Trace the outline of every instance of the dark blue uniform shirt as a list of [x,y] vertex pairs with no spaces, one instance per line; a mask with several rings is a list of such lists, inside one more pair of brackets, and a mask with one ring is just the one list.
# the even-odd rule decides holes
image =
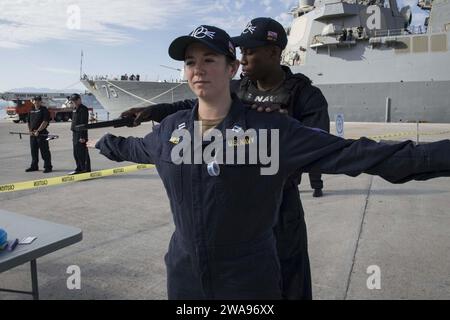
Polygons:
[[296,120],[282,115],[260,113],[249,109],[235,98],[229,114],[217,128],[223,132],[237,125],[243,129],[279,129],[280,167],[277,175],[265,176],[260,174],[261,165],[220,165],[221,171],[219,176],[209,176],[206,162],[200,165],[190,164],[175,165],[171,158],[171,152],[174,145],[171,141],[173,133],[182,125],[193,134],[194,125],[198,112],[198,105],[192,110],[181,111],[168,117],[148,135],[144,138],[105,136],[96,144],[103,155],[114,161],[129,161],[137,163],[155,164],[165,186],[170,202],[177,234],[194,246],[216,246],[238,244],[261,237],[270,232],[275,225],[284,182],[292,172],[296,170],[329,174],[345,174],[351,176],[356,176],[362,173],[377,175],[393,183],[402,183],[412,180],[426,180],[437,176],[450,176],[450,141],[446,140],[419,146],[410,141],[393,145],[383,144],[364,138],[357,140],[346,140],[321,131],[303,126]]
[[85,105],[81,104],[78,108],[74,108],[72,115],[72,118],[71,129],[76,136],[77,136],[77,140],[82,138],[83,139],[87,140],[88,138],[88,131],[86,130],[76,130],[77,125],[88,124],[89,122],[89,113],[88,109]]

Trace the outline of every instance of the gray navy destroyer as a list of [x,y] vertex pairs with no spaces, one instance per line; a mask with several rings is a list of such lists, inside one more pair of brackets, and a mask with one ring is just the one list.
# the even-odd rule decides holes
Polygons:
[[[328,101],[330,115],[333,120],[336,114],[344,114],[346,121],[377,122],[423,122],[450,123],[450,55],[448,50],[450,25],[450,0],[421,0],[416,4],[429,14],[421,28],[411,27],[412,11],[409,5],[399,9],[396,0],[300,0],[298,6],[291,10],[294,20],[288,29],[289,41],[282,58],[282,63],[290,67],[294,73],[299,72],[309,77],[323,92]],[[186,82],[169,82],[81,80],[85,86],[114,117],[126,109],[158,103],[176,101],[195,97]]]

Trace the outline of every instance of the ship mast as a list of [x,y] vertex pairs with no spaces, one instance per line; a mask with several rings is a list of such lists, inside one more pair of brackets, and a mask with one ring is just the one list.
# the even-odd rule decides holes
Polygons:
[[82,75],[83,61],[84,53],[83,55],[83,50],[81,50],[81,54],[80,67],[80,80],[82,79]]

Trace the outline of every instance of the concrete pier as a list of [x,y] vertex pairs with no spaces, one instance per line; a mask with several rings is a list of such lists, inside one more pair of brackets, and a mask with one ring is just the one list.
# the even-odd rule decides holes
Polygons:
[[[402,185],[393,185],[377,177],[362,175],[356,178],[324,175],[324,198],[313,198],[306,174],[300,189],[307,220],[314,299],[450,299],[450,178],[441,178],[423,182],[412,182]],[[0,194],[0,208],[6,210],[83,229],[83,241],[38,260],[39,285],[41,299],[166,299],[166,276],[164,257],[174,228],[167,196],[155,168],[134,173],[59,186]],[[54,172],[46,176],[42,172],[24,173],[30,162],[29,137],[19,140],[18,136],[9,135],[9,131],[26,131],[26,125],[0,121],[0,185],[4,184],[64,175],[75,168],[72,152],[70,124],[51,123],[49,132],[61,138],[50,142]],[[345,129],[346,137],[375,136],[390,140],[416,140],[417,124],[347,123]],[[29,264],[0,274],[0,287],[30,290]],[[434,141],[450,138],[450,124],[419,124],[420,141]],[[81,270],[81,290],[67,289],[67,267],[77,265]],[[98,170],[122,166],[99,155],[97,151],[91,150],[92,170]],[[108,129],[111,133],[127,136],[143,136],[152,129],[149,123],[136,128]],[[367,282],[372,279],[374,269],[380,272],[380,289],[370,289]],[[0,299],[30,299],[24,295],[0,293]],[[102,129],[89,132],[91,138],[100,138],[107,130]]]

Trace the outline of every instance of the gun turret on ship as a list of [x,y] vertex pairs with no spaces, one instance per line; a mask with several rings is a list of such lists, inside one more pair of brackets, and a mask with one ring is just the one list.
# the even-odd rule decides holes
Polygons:
[[294,72],[301,72],[311,78],[316,85],[322,89],[328,101],[331,115],[343,113],[348,121],[407,121],[450,122],[450,104],[446,96],[450,86],[450,57],[448,49],[450,22],[450,5],[448,0],[422,1],[417,5],[424,10],[430,11],[430,15],[423,27],[411,27],[412,11],[409,6],[399,9],[396,1],[370,0],[353,1],[319,0],[301,0],[298,6],[291,11],[295,18],[289,31],[289,42],[283,56],[283,62],[291,67]]

